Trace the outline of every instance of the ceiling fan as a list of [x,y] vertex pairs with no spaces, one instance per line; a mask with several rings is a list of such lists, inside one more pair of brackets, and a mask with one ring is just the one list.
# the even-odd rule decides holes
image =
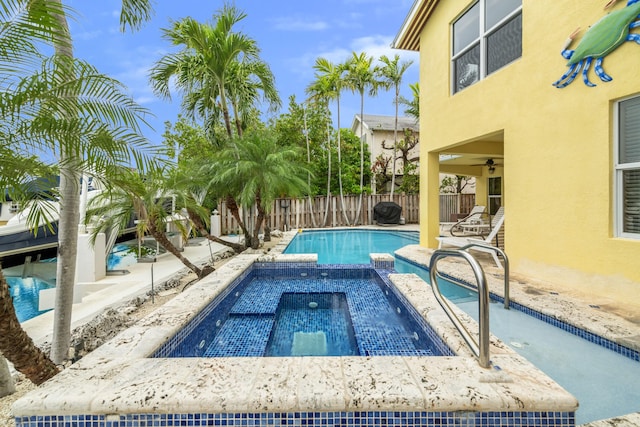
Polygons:
[[[488,169],[489,174],[494,174],[497,163],[496,163],[493,158],[489,158],[483,163],[479,163],[471,165],[474,166],[486,166]],[[482,158],[477,159],[482,161]]]

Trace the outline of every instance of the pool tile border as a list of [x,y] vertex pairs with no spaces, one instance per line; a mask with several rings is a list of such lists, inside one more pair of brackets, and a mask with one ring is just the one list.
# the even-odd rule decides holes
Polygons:
[[16,419],[16,427],[44,427],[61,426],[84,427],[166,427],[239,426],[323,426],[346,427],[410,426],[419,427],[437,427],[450,426],[463,427],[490,426],[494,425],[504,427],[567,427],[575,424],[573,413],[561,412],[518,411],[484,412],[447,412],[439,411],[431,412],[409,411],[337,411],[335,412],[317,412],[261,413],[257,412],[213,414],[202,413],[190,414],[133,414],[121,416],[107,415],[89,415],[26,417]]
[[[637,362],[640,362],[640,351],[635,350],[596,334],[549,315],[536,310],[514,301],[510,299],[509,307],[522,312],[544,322],[554,326],[579,337]],[[466,286],[475,288],[476,285],[459,277],[447,273],[439,272],[443,277],[454,282],[459,281],[464,282]],[[427,267],[408,258],[399,255],[395,255],[403,261],[424,269],[428,271]],[[504,297],[494,292],[490,292],[490,299],[504,304]]]

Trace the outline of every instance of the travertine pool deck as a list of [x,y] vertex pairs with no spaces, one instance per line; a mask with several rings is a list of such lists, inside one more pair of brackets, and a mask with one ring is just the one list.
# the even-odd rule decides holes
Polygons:
[[[19,425],[53,427],[73,424],[77,427],[150,425],[159,420],[160,425],[203,425],[224,419],[226,425],[242,425],[240,419],[251,420],[247,425],[276,425],[286,418],[288,425],[300,425],[301,419],[321,424],[320,418],[338,417],[346,422],[333,425],[371,425],[364,419],[373,419],[379,415],[395,417],[394,425],[402,425],[401,417],[431,417],[434,421],[422,425],[437,425],[495,417],[503,425],[534,425],[542,419],[550,425],[561,425],[554,417],[570,420],[578,405],[577,400],[547,376],[492,335],[490,349],[492,366],[487,369],[481,368],[425,283],[415,275],[393,274],[390,279],[458,356],[448,357],[296,357],[274,358],[192,358],[172,359],[150,358],[151,354],[256,261],[314,261],[315,256],[281,255],[276,247],[269,256],[238,255],[216,271],[139,322],[15,403],[12,409]],[[474,335],[478,330],[477,322],[453,306],[459,317]],[[279,246],[281,250],[288,242],[286,237]]]

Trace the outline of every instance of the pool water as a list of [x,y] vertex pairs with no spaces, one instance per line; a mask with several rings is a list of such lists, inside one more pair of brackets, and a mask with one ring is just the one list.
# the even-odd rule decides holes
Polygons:
[[[22,322],[50,311],[50,310],[39,311],[39,291],[55,287],[55,284],[50,283],[35,277],[27,277],[5,276],[10,289],[10,293],[13,299],[15,310],[19,321]],[[137,263],[137,241],[133,240],[116,244],[107,257],[107,271],[111,271],[124,268]],[[56,262],[56,258],[51,258],[38,261],[40,263],[49,263],[53,266]],[[55,277],[51,280],[55,281]]]
[[345,293],[283,293],[276,311],[275,321],[264,356],[346,356],[359,354]]
[[[576,333],[569,332],[516,309],[514,303],[511,310],[504,310],[501,304],[490,304],[490,331],[514,350],[534,364],[575,396],[580,401],[580,407],[576,414],[576,425],[640,411],[640,387],[637,380],[640,376],[640,364],[636,353],[635,360],[612,350],[609,344],[600,345],[577,336],[579,329],[574,327],[568,328]],[[473,318],[478,319],[477,293],[443,279],[439,284],[442,294]],[[348,246],[344,237],[330,236],[343,231],[327,231],[324,240],[345,242],[345,250],[357,250],[362,260],[370,252],[381,253],[380,246]],[[405,260],[396,258],[395,269],[401,273],[415,273],[429,284],[430,279],[428,270]],[[406,244],[418,244],[417,236],[415,242],[407,243],[392,233],[385,233],[387,252],[392,254]],[[317,255],[327,263],[340,262],[342,248],[337,246],[326,252]],[[377,234],[377,230],[360,230],[359,242],[377,241],[383,236],[366,236],[366,234]],[[299,245],[292,246],[305,232],[296,236],[287,249],[294,253],[314,253],[310,251],[301,250]],[[322,244],[317,244],[316,248],[323,251]],[[307,242],[309,248],[315,246]]]
[[318,264],[369,264],[370,260],[369,256],[370,252],[381,253],[392,253],[403,246],[419,243],[419,233],[415,231],[352,230],[317,230],[298,233],[285,250],[285,254],[294,254],[313,253],[318,254]]
[[22,322],[49,311],[49,310],[39,311],[39,294],[40,290],[48,289],[56,286],[34,277],[23,278],[19,277],[6,277],[10,293],[19,322]]
[[[231,285],[180,332],[155,353],[155,357],[232,357],[365,355],[452,355],[451,351],[431,329],[420,315],[402,297],[384,275],[371,268],[339,268],[305,269],[274,274],[272,270],[254,267],[248,277]],[[311,302],[318,304],[315,308],[308,307]]]

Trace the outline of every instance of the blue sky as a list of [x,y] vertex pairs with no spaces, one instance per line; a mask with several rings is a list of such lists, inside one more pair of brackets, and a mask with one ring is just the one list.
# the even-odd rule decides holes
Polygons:
[[[318,57],[324,57],[336,63],[344,61],[353,52],[364,52],[377,58],[384,53],[390,57],[397,53],[405,60],[414,60],[413,64],[405,74],[402,94],[410,98],[409,83],[418,82],[418,53],[390,49],[391,45],[414,0],[236,0],[234,4],[248,16],[235,27],[256,40],[261,50],[261,58],[269,64],[275,76],[278,90],[283,102],[283,112],[286,111],[289,95],[295,95],[299,103],[305,96],[305,89],[314,79],[313,64]],[[175,49],[161,37],[161,28],[168,28],[169,22],[190,16],[202,22],[211,21],[213,16],[223,5],[223,0],[156,0],[155,16],[143,29],[135,33],[120,33],[118,17],[121,0],[67,0],[67,4],[77,11],[78,17],[70,22],[76,56],[89,62],[105,73],[125,84],[133,98],[157,116],[148,120],[154,129],[147,129],[143,132],[153,143],[160,144],[165,121],[174,122],[179,112],[180,97],[177,92],[171,102],[155,97],[148,84],[148,73],[153,64],[165,54]],[[394,115],[393,97],[391,92],[381,92],[377,98],[365,98],[365,114]],[[344,93],[341,102],[341,127],[350,127],[354,116],[360,112],[359,96]]]

